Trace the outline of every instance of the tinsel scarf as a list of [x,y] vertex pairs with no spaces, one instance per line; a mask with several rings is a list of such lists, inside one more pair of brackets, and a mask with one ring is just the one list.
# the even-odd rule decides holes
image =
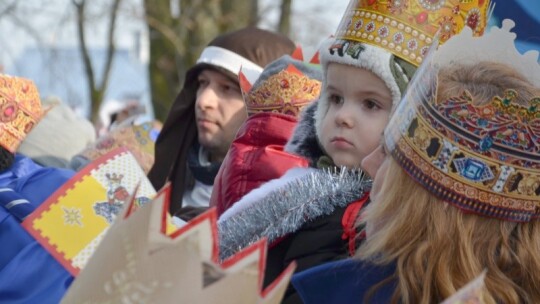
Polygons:
[[371,179],[360,171],[342,168],[341,170],[326,169],[314,171],[290,182],[284,186],[274,190],[256,203],[249,207],[238,212],[225,220],[218,221],[218,227],[220,242],[220,258],[224,260],[246,247],[266,236],[269,244],[281,237],[296,231],[305,223],[319,217],[331,214],[338,208],[346,206],[364,196],[365,192],[371,188]]

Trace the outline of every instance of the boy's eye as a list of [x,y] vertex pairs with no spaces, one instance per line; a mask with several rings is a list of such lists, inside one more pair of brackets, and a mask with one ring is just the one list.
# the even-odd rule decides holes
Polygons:
[[367,109],[380,109],[380,108],[379,104],[375,101],[373,100],[369,100],[369,99],[364,101],[364,104]]
[[333,94],[328,97],[330,103],[332,104],[339,105],[343,104],[344,100],[343,97]]

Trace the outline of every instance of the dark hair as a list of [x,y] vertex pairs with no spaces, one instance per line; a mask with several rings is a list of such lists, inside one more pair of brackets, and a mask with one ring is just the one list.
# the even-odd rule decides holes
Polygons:
[[1,172],[9,168],[13,165],[15,157],[13,153],[10,152],[4,148],[0,146],[0,172]]

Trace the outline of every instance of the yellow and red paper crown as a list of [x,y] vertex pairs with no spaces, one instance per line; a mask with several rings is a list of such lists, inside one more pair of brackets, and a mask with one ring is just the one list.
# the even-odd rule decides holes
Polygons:
[[134,211],[129,205],[120,215],[85,268],[70,287],[61,303],[246,303],[280,303],[295,267],[293,262],[275,282],[262,291],[264,271],[266,260],[266,242],[263,240],[244,250],[222,264],[218,263],[218,242],[215,208],[194,219],[172,234],[166,233],[166,219],[170,194],[170,184],[167,184],[151,203]]
[[336,33],[336,39],[363,42],[380,47],[417,66],[422,62],[434,40],[435,35],[439,32],[439,43],[443,44],[452,36],[458,33],[467,25],[473,30],[475,36],[479,36],[483,34],[490,12],[490,0],[353,0],[349,6]]
[[20,144],[26,136],[39,121],[43,115],[38,89],[31,80],[0,74],[0,145],[12,153],[15,153]]
[[156,192],[135,158],[126,148],[117,148],[95,160],[84,168],[58,189],[38,208],[23,221],[22,226],[68,271],[75,277],[83,269],[112,224],[126,205],[130,203],[140,206],[150,202]]
[[540,97],[532,98],[526,106],[516,103],[517,93],[513,88],[507,88],[502,96],[493,96],[488,104],[480,105],[465,88],[456,96],[441,100],[437,99],[439,69],[459,63],[466,66],[473,66],[481,61],[504,64],[527,78],[535,88],[540,88],[540,68],[537,50],[521,55],[514,46],[515,34],[509,31],[514,25],[512,21],[506,19],[501,28],[495,27],[483,37],[474,37],[471,29],[465,29],[442,46],[421,67],[385,131],[385,142],[395,159],[411,177],[434,195],[467,213],[473,213],[497,219],[516,222],[527,222],[540,219]]
[[309,104],[318,98],[320,93],[322,76],[318,62],[318,53],[313,57],[309,63],[304,63],[301,49],[298,47],[292,56],[284,56],[269,64],[264,70],[257,81],[253,85],[251,82],[241,70],[239,74],[239,80],[247,111],[249,115],[262,112],[267,112],[280,113],[297,117],[303,107]]

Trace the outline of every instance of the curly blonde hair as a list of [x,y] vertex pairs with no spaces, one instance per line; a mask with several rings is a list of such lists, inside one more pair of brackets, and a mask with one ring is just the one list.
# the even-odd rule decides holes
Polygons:
[[[485,303],[540,303],[540,222],[515,223],[465,213],[440,200],[410,178],[394,159],[387,158],[387,172],[377,197],[367,208],[360,224],[374,225],[378,228],[373,232],[359,249],[358,257],[379,264],[396,263],[395,275],[384,282],[397,281],[397,287],[391,300],[395,303],[437,303],[450,296],[487,269]],[[439,71],[438,100],[459,95],[466,88],[472,95],[476,104],[489,103],[494,95],[503,96],[505,89],[515,89],[520,96],[517,102],[526,105],[533,96],[540,96],[540,91],[510,67],[492,63],[480,63],[473,66],[457,66]],[[372,288],[372,293],[377,289],[379,285]]]

